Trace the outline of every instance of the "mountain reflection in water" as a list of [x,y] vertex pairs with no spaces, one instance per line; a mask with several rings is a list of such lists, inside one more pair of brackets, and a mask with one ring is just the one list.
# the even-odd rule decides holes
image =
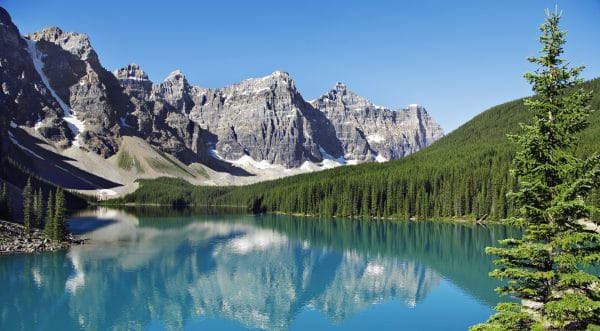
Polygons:
[[298,315],[307,310],[319,311],[337,325],[375,304],[393,301],[401,302],[407,307],[417,307],[445,278],[484,305],[491,306],[498,300],[492,289],[498,284],[488,278],[487,273],[491,268],[490,258],[483,254],[483,248],[510,234],[516,235],[515,229],[499,226],[482,227],[448,223],[339,220],[295,217],[276,215],[253,216],[235,215],[140,217],[121,211],[101,209],[72,219],[71,226],[75,231],[86,231],[91,243],[60,253],[6,256],[0,258],[0,297],[3,303],[0,312],[1,329],[21,330],[38,328],[89,329],[145,329],[155,325],[168,329],[185,329],[191,321],[203,318],[216,318],[234,321],[244,327],[276,330],[289,329]]

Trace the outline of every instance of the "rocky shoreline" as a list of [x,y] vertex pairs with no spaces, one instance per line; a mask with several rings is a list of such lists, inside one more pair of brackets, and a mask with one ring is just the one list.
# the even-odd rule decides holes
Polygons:
[[68,234],[65,241],[57,241],[51,240],[45,237],[43,231],[39,229],[33,229],[29,236],[25,235],[24,227],[19,224],[4,221],[0,221],[0,254],[21,253],[28,253],[54,251],[67,249],[74,245],[80,245],[84,243],[84,239]]

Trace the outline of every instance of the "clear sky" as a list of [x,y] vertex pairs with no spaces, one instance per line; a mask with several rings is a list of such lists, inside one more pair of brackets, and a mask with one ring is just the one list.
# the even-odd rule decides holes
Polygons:
[[112,71],[129,63],[138,63],[154,82],[161,82],[172,70],[181,69],[192,84],[204,87],[219,87],[253,77],[264,76],[276,70],[288,71],[306,100],[318,97],[339,81],[346,83],[350,89],[378,104],[394,108],[403,107],[411,103],[422,104],[448,133],[491,106],[530,94],[530,88],[521,75],[534,68],[525,60],[538,52],[539,25],[544,21],[544,9],[558,4],[563,11],[562,27],[568,31],[565,57],[574,65],[585,64],[584,78],[600,77],[600,0],[471,0],[355,1],[301,0],[258,1],[240,0],[184,1],[176,0],[162,1],[0,0],[0,5],[7,9],[23,35],[50,26],[59,26],[62,30],[88,33],[104,67]]

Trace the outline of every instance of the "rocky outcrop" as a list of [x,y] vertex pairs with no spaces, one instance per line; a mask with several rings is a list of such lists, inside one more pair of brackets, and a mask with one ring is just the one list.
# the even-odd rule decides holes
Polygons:
[[266,160],[271,163],[282,164],[288,167],[300,166],[306,160],[318,162],[322,160],[325,153],[338,157],[342,155],[342,150],[331,124],[323,115],[304,100],[296,89],[294,82],[286,72],[277,71],[269,76],[251,79],[220,89],[198,89],[195,105],[191,113],[191,119],[212,135],[208,142],[218,155],[224,159],[235,160],[247,154],[255,160]]
[[[206,89],[190,85],[183,74],[178,70],[173,72],[160,84],[152,84],[137,65],[130,65],[115,72],[126,92],[136,106],[136,110],[129,119],[134,118],[138,123],[130,122],[142,133],[151,125],[158,139],[150,140],[164,145],[172,137],[182,137],[181,143],[198,154],[202,145],[217,158],[232,161],[248,156],[255,160],[292,167],[300,166],[304,161],[319,162],[326,158],[334,159],[342,163],[349,161],[382,161],[400,158],[427,146],[443,135],[441,128],[427,113],[424,108],[414,105],[395,111],[376,105],[348,90],[344,84],[339,83],[330,91],[311,103],[305,102],[288,73],[278,71],[261,78],[254,78],[222,88]],[[198,125],[200,130],[185,125],[188,118]],[[170,152],[177,155],[180,148],[175,144],[171,144]],[[197,139],[199,130],[203,139]]]
[[129,96],[134,111],[125,114],[120,120],[122,125],[129,133],[140,136],[157,148],[173,155],[186,164],[205,161],[208,157],[206,149],[201,139],[202,135],[200,127],[189,119],[189,114],[194,104],[190,97],[192,88],[180,71],[175,71],[168,76],[163,83],[154,85],[148,78],[147,74],[137,64],[131,64],[114,72],[125,93]]
[[65,32],[55,26],[22,37],[6,11],[0,8],[0,89],[0,104],[7,109],[6,119],[13,125],[34,128],[42,136],[59,147],[76,146],[108,158],[118,152],[123,135],[139,136],[157,149],[170,154],[187,164],[199,162],[219,171],[231,171],[226,162],[247,158],[290,168],[302,166],[307,161],[318,164],[326,159],[342,164],[350,160],[358,162],[364,161],[397,159],[425,147],[442,135],[441,129],[428,115],[422,107],[415,106],[395,111],[375,105],[350,91],[341,83],[311,104],[303,99],[288,73],[277,71],[265,77],[249,79],[226,87],[207,89],[191,85],[180,70],[173,71],[162,83],[154,84],[139,66],[132,64],[111,73],[104,69],[86,34]]
[[106,157],[114,154],[118,149],[118,140],[120,128],[118,118],[129,111],[131,107],[122,91],[120,84],[113,75],[102,67],[87,35],[70,32],[63,32],[60,28],[52,27],[28,35],[27,38],[33,42],[34,52],[41,53],[40,59],[43,63],[41,76],[46,75],[50,89],[55,90],[57,101],[64,103],[63,109],[65,118],[71,114],[72,123],[78,130],[72,129],[78,145]]
[[[42,136],[49,140],[63,145],[68,144],[68,140],[71,136],[66,124],[62,119],[62,110],[38,74],[28,51],[28,43],[21,36],[17,28],[12,22],[7,12],[0,6],[0,106],[7,121],[20,125],[33,126],[37,124],[38,130]],[[41,125],[42,121],[48,125]]]
[[324,113],[334,126],[336,134],[344,150],[344,157],[349,160],[367,161],[374,160],[380,161],[397,159],[417,151],[429,145],[444,135],[440,126],[429,116],[424,108],[416,105],[410,105],[407,109],[392,110],[374,104],[349,90],[344,84],[338,82],[334,88],[316,100],[312,102],[313,106]]
[[19,224],[3,221],[0,220],[0,254],[17,253],[22,253],[45,252],[50,251],[65,250],[75,245],[79,245],[84,243],[84,239],[76,237],[69,233],[63,241],[49,240],[44,234],[42,230],[34,228],[28,235],[23,226]]

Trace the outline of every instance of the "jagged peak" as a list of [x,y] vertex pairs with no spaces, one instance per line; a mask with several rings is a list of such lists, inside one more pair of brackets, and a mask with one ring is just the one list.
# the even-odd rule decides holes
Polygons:
[[145,71],[143,71],[139,65],[133,63],[126,66],[116,70],[112,73],[119,79],[124,80],[132,80],[149,81],[148,77]]
[[183,80],[181,81],[186,81],[186,78],[182,71],[179,69],[177,69],[168,74],[164,81],[178,81]]
[[36,32],[26,35],[27,38],[37,42],[41,40],[53,43],[59,46],[63,49],[73,54],[78,56],[83,60],[87,60],[91,57],[97,60],[97,56],[92,48],[90,39],[88,35],[84,33],[70,32],[65,32],[58,27],[54,26],[52,27],[48,27]]
[[6,38],[4,35],[5,34],[7,35],[20,36],[20,34],[17,27],[16,26],[13,22],[10,15],[4,8],[0,7],[0,31],[2,34],[2,36]]
[[346,91],[347,89],[347,85],[339,81],[337,81],[333,89],[333,90],[342,91]]
[[284,71],[278,70],[274,71],[274,72],[267,76],[265,77],[282,78],[289,79],[290,77],[289,73]]
[[277,87],[283,86],[290,91],[295,91],[295,85],[288,72],[278,70],[266,76],[255,78],[250,78],[234,84],[226,86],[220,89],[227,94],[257,94],[273,90]]
[[286,71],[277,70],[268,75],[262,77],[254,78],[250,78],[243,81],[242,82],[242,83],[246,82],[259,81],[291,81],[291,77],[290,77],[289,73],[285,72]]
[[0,22],[5,23],[12,23],[12,20],[9,14],[4,8],[0,7]]
[[409,104],[406,109],[413,110],[424,110],[424,107],[418,104],[414,103],[410,104]]
[[36,32],[31,33],[26,36],[30,38],[37,41],[43,39],[47,41],[54,42],[60,41],[59,40],[68,38],[69,39],[73,38],[77,39],[77,42],[81,44],[91,45],[89,36],[85,33],[69,32],[65,32],[57,26],[50,26],[42,29]]
[[344,104],[346,109],[355,110],[361,110],[365,108],[385,109],[389,109],[389,108],[377,105],[373,103],[366,98],[359,95],[348,89],[347,85],[339,81],[338,81],[331,90],[325,93],[317,99],[311,102],[311,104],[316,105],[320,103],[325,103],[332,102],[336,103],[340,102]]

